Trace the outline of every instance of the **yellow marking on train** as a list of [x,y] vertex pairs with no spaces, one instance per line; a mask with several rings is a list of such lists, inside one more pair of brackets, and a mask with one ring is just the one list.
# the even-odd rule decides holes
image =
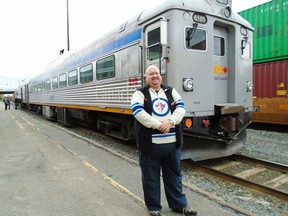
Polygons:
[[214,65],[214,74],[218,74],[222,75],[223,73],[223,66],[221,65]]
[[30,104],[45,106],[58,107],[65,108],[78,109],[89,110],[98,111],[114,113],[123,114],[132,115],[132,111],[131,109],[115,108],[107,107],[101,108],[103,107],[89,106],[75,105],[63,104],[59,104],[41,103],[32,103]]

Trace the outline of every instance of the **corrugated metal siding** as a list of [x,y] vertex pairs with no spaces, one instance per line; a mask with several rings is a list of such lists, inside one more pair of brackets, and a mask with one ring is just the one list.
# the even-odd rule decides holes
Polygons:
[[253,59],[254,63],[267,62],[278,60],[282,60],[288,58],[288,0],[273,0],[273,1],[248,9],[239,13],[241,16],[251,23],[255,30],[253,37],[254,42],[253,49]]
[[275,97],[288,97],[287,92],[288,94],[288,58],[287,60],[281,61],[268,62],[266,63],[254,64],[253,69],[253,79],[254,85],[253,96],[260,97],[258,98],[266,97],[270,97],[268,98]]

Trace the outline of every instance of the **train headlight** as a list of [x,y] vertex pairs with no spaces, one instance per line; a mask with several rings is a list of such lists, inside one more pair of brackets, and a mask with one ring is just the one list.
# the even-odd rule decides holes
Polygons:
[[193,78],[183,78],[183,89],[186,91],[193,91]]
[[253,83],[251,81],[247,81],[247,92],[252,92],[253,88]]

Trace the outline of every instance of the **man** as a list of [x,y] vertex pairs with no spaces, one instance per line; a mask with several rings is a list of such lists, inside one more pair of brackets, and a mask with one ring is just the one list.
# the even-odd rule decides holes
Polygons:
[[4,100],[5,106],[5,110],[7,110],[7,107],[10,111],[10,101],[8,97],[5,97]]
[[16,97],[14,102],[15,104],[15,110],[17,110],[19,103],[19,101]]
[[147,68],[145,73],[147,86],[140,89],[136,90],[132,97],[131,104],[132,111],[135,118],[135,130],[137,142],[137,146],[140,152],[139,159],[139,163],[141,168],[142,178],[142,183],[145,203],[151,216],[160,216],[161,207],[160,180],[160,170],[162,169],[163,179],[166,197],[169,207],[175,212],[181,213],[188,216],[193,215],[197,215],[197,212],[187,207],[186,195],[182,193],[182,179],[180,162],[181,156],[181,147],[183,143],[182,128],[181,122],[186,110],[185,106],[178,92],[173,88],[162,85],[162,78],[158,68],[152,65]]

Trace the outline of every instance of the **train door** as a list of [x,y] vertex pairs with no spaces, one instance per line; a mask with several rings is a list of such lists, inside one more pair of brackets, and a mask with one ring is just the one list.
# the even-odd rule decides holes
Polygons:
[[24,99],[24,100],[27,104],[29,101],[29,88],[27,83],[25,86],[24,84],[25,89],[24,94],[25,92]]
[[166,64],[165,57],[167,46],[167,22],[166,20],[162,20],[147,26],[146,27],[144,31],[144,66],[144,73],[146,68],[150,65],[154,65],[158,66],[161,73],[163,79],[163,83],[165,84]]
[[213,55],[214,61],[214,93],[215,91],[214,98],[215,104],[220,103],[227,103],[228,101],[228,75],[229,73],[228,62],[227,43],[228,45],[227,37],[228,33],[227,29],[218,26],[214,26],[214,57]]
[[23,88],[21,86],[20,91],[20,98],[22,102],[23,100]]

